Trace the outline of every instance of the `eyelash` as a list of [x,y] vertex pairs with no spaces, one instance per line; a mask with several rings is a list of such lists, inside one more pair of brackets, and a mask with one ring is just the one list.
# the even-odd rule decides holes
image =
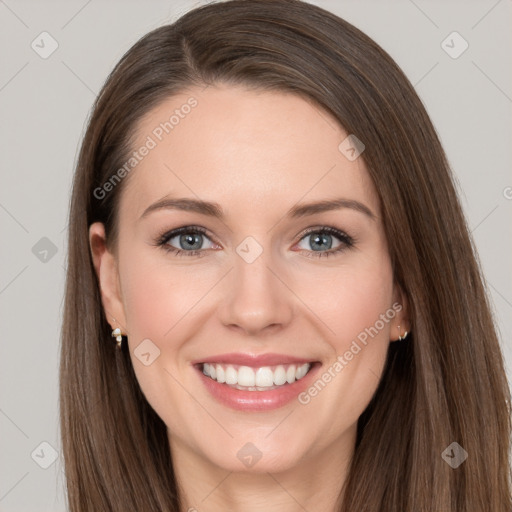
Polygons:
[[[200,234],[210,238],[205,229],[199,226],[185,226],[171,231],[167,231],[159,235],[156,239],[154,245],[158,246],[167,252],[180,257],[184,256],[189,257],[197,256],[201,257],[204,256],[205,249],[189,251],[178,249],[172,246],[168,245],[168,241],[173,238],[182,234]],[[344,251],[354,246],[357,241],[356,239],[337,229],[327,226],[323,226],[319,228],[310,228],[301,234],[300,241],[308,235],[313,233],[334,235],[342,242],[338,248],[323,252],[309,251],[308,257],[312,258],[327,257]]]

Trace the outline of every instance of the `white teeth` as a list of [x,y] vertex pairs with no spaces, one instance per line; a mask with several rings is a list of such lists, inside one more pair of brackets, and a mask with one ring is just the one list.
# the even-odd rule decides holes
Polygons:
[[286,372],[283,366],[281,365],[275,369],[274,374],[273,380],[275,385],[283,385],[286,381]]
[[226,384],[232,385],[236,385],[238,382],[238,374],[236,370],[231,366],[228,366],[225,371],[225,380]]
[[294,365],[278,365],[274,367],[265,367],[255,368],[244,366],[234,367],[233,365],[215,364],[203,363],[203,373],[220,383],[224,383],[238,389],[247,389],[251,391],[259,390],[272,389],[287,383],[290,384],[304,377],[309,371],[311,364],[307,363],[300,366]]
[[293,365],[289,367],[286,373],[286,379],[288,383],[292,383],[295,381],[296,373],[295,368]]
[[[296,377],[298,379],[300,379],[306,375],[308,368],[307,368],[304,366],[299,366],[301,367],[297,368]],[[213,378],[214,378],[213,374],[212,377]]]
[[271,387],[273,384],[273,373],[270,367],[262,367],[257,370],[255,380],[255,385],[259,387]]
[[[249,367],[245,366],[241,366],[238,371],[238,378],[237,378],[239,386],[245,386],[249,387],[251,386],[255,386],[255,373],[253,369]],[[210,372],[210,376],[215,379],[211,374]]]
[[216,367],[216,379],[219,383],[223,383],[226,381],[224,369],[221,365],[217,364]]

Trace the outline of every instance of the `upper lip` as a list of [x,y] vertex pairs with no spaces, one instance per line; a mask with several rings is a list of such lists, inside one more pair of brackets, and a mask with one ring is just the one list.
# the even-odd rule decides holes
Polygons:
[[259,355],[239,353],[226,353],[217,355],[194,361],[191,364],[196,365],[202,363],[220,363],[254,367],[273,366],[281,364],[302,364],[314,362],[315,360],[295,357],[283,354],[268,353]]

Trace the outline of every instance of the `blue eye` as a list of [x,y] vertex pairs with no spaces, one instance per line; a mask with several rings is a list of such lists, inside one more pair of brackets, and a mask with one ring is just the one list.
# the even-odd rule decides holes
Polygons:
[[[339,253],[353,246],[356,240],[344,233],[334,228],[325,226],[321,228],[312,228],[302,235],[301,241],[310,238],[309,246],[314,250],[305,249],[310,253],[305,255],[308,257],[327,257],[337,253]],[[332,240],[334,236],[341,242],[333,249],[331,249],[333,244]],[[329,250],[321,251],[322,248]]]
[[[168,252],[176,256],[196,256],[203,257],[206,253],[206,249],[203,247],[204,239],[210,240],[206,234],[206,230],[198,226],[184,226],[161,235],[156,241],[155,245],[160,246]],[[325,257],[339,253],[351,247],[355,244],[355,239],[343,232],[331,227],[324,226],[320,228],[313,228],[302,234],[300,241],[310,238],[309,246],[313,249],[301,248],[307,253],[306,256],[312,258]],[[339,243],[332,250],[333,242],[333,238],[338,239]]]
[[[167,251],[177,256],[194,256],[201,255],[202,248],[204,238],[206,238],[206,231],[202,228],[194,226],[186,226],[163,234],[157,241],[157,245],[162,246]],[[184,248],[183,249],[177,248],[169,243],[175,239],[178,239],[174,243]]]

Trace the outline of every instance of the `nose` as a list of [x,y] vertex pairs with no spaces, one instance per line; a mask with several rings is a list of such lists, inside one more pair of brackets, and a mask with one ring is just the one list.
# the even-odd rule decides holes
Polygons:
[[235,254],[234,267],[225,280],[222,292],[225,298],[217,311],[224,326],[251,336],[274,333],[288,325],[294,315],[294,294],[287,286],[285,277],[266,255],[264,251],[252,264]]

